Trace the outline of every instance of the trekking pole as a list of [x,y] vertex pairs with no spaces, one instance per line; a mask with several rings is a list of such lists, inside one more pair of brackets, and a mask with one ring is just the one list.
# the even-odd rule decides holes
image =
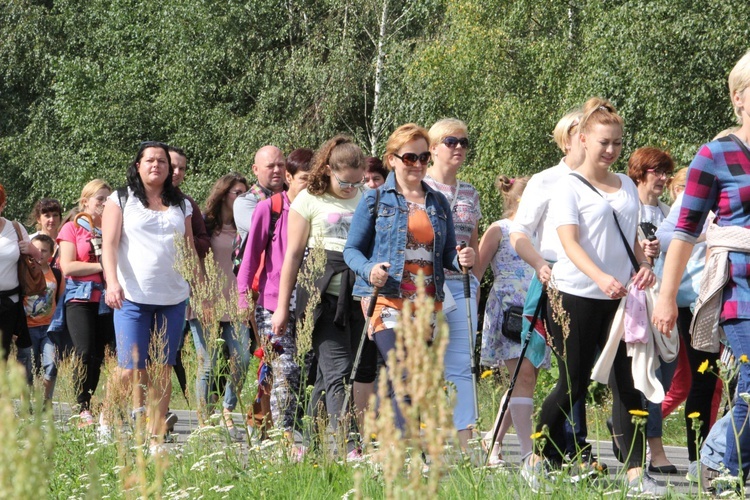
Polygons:
[[498,436],[502,421],[507,411],[513,390],[519,374],[521,365],[525,356],[530,340],[532,334],[544,303],[547,297],[547,293],[546,288],[543,288],[528,330],[525,337],[522,340],[522,349],[512,377],[510,383],[506,396],[503,401],[499,417],[497,420],[497,424],[493,430],[493,435],[488,450],[485,464],[489,463],[489,459]]
[[[471,309],[471,286],[470,281],[469,268],[461,266],[463,277],[463,284],[468,327],[468,334],[470,362],[471,368],[474,405],[474,415],[475,419],[479,419],[477,382],[477,369],[475,355],[475,348],[474,339],[475,333],[473,327]],[[460,248],[463,249],[467,247],[467,243],[463,240],[460,244]]]
[[[341,410],[341,415],[342,421],[346,416],[347,410],[353,388],[354,381],[361,358],[369,327],[379,293],[379,287],[374,286],[366,314],[365,323],[361,336],[350,376],[350,380],[346,388],[345,398]],[[381,269],[387,272],[387,268],[381,264]]]

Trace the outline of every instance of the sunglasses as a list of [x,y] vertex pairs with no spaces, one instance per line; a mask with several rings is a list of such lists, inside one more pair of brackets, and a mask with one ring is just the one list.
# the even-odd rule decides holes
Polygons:
[[442,142],[444,144],[449,148],[454,149],[458,145],[465,149],[469,149],[469,142],[468,138],[459,138],[452,136],[448,136],[443,139]]
[[418,162],[425,166],[431,159],[431,153],[428,151],[418,155],[414,153],[404,153],[403,155],[399,155],[395,153],[392,154],[403,162],[405,166],[410,167],[415,166]]
[[334,176],[339,185],[343,189],[356,188],[360,188],[365,184],[365,180],[357,182],[349,182],[343,181],[336,175],[335,171],[331,170],[332,175]]

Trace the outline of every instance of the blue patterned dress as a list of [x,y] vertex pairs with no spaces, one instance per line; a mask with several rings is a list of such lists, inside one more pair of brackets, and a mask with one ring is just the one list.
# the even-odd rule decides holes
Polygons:
[[[524,304],[529,284],[534,273],[534,269],[521,259],[510,244],[509,229],[511,222],[508,218],[493,223],[501,228],[502,237],[497,251],[493,257],[491,263],[494,279],[493,285],[486,303],[482,336],[481,357],[481,365],[489,367],[496,367],[502,365],[505,360],[514,359],[520,356],[521,344],[513,342],[502,335],[503,311],[512,305],[524,306]],[[549,368],[549,348],[542,367]]]

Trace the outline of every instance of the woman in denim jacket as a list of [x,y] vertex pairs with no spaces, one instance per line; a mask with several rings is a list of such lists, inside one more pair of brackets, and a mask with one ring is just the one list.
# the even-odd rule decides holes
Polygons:
[[[433,190],[423,181],[430,158],[428,132],[415,124],[407,124],[398,128],[391,136],[386,145],[385,162],[392,171],[384,185],[365,194],[357,207],[344,251],[344,260],[357,276],[353,292],[355,296],[369,297],[373,286],[380,288],[380,292],[368,333],[386,361],[390,351],[395,348],[397,319],[405,301],[416,297],[416,274],[423,272],[426,293],[435,299],[437,309],[441,309],[443,300],[444,267],[460,270],[459,264],[468,267],[473,266],[475,253],[471,247],[458,251],[450,207],[445,197]],[[394,400],[393,405],[398,429],[404,429],[403,417]],[[363,311],[368,305],[366,300],[362,300]]]

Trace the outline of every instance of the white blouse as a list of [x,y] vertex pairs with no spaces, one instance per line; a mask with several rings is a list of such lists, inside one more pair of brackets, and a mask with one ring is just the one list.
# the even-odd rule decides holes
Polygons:
[[[18,244],[18,239],[12,221],[0,218],[6,222],[0,234],[0,291],[4,291],[11,290],[19,286],[18,275],[18,261],[20,257],[20,250]],[[21,224],[20,228],[23,239],[28,241],[29,238],[26,230]],[[11,300],[16,303],[19,299],[18,294],[11,296]]]
[[[176,238],[185,237],[185,219],[192,214],[191,203],[185,203],[185,214],[180,206],[170,206],[166,211],[157,211],[146,208],[128,187],[129,194],[123,214],[123,224],[118,251],[117,275],[126,299],[134,303],[153,305],[174,305],[186,300],[190,292],[189,284],[174,268],[177,255]],[[108,198],[120,207],[118,194],[116,190]]]

